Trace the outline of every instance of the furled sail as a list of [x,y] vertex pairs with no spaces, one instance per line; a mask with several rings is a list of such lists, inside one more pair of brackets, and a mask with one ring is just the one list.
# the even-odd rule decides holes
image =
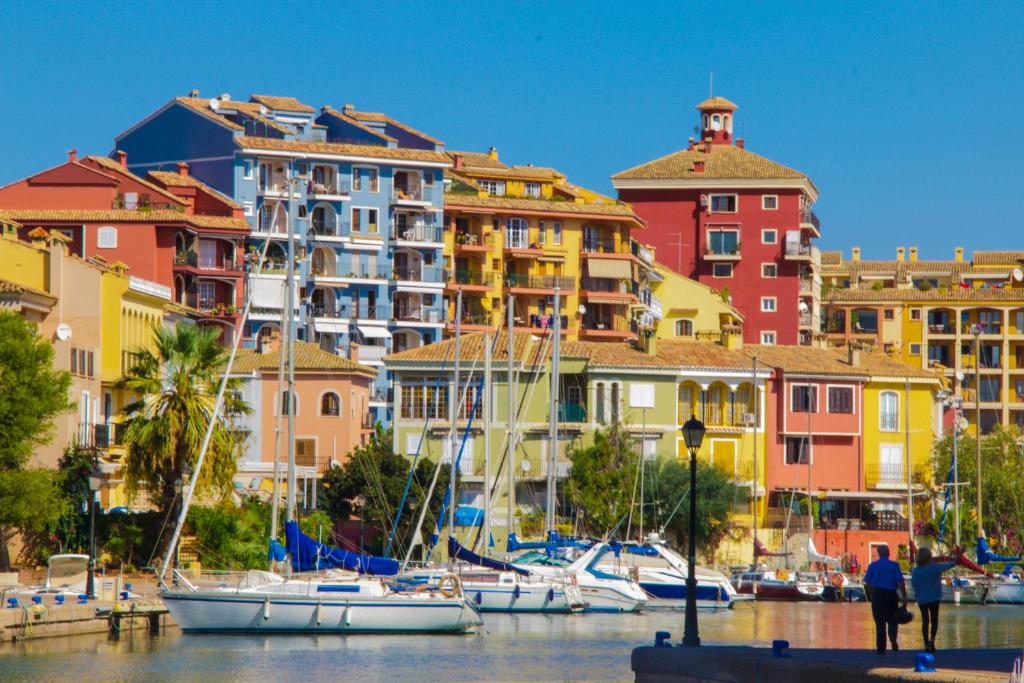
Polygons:
[[399,572],[399,564],[397,560],[372,556],[343,550],[320,543],[302,533],[299,528],[297,521],[291,520],[286,523],[286,545],[291,556],[292,568],[296,572],[338,568],[379,576],[393,576]]
[[448,537],[448,556],[465,561],[471,564],[501,571],[515,572],[522,575],[528,575],[529,571],[508,563],[495,560],[482,556],[476,554],[462,546],[454,537]]

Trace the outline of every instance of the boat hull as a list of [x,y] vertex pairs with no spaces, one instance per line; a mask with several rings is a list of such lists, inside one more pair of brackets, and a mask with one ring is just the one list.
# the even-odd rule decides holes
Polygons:
[[823,600],[823,588],[813,589],[803,589],[793,584],[755,583],[748,583],[736,586],[736,591],[741,594],[753,595],[759,600],[796,601],[818,601]]
[[[641,579],[640,586],[650,597],[649,607],[653,608],[662,607],[681,607],[685,605],[688,591],[685,583],[676,583],[648,581]],[[696,593],[697,608],[706,609],[723,609],[732,607],[732,598],[724,587],[714,584],[698,582]]]
[[579,605],[579,601],[571,601],[564,591],[553,586],[535,585],[522,585],[515,587],[496,585],[475,585],[471,583],[464,583],[463,588],[466,598],[474,603],[480,612],[543,613],[568,613],[574,610],[574,605]]
[[996,582],[989,584],[985,601],[986,603],[1019,605],[1024,603],[1024,584],[1015,582]]
[[580,581],[579,590],[583,600],[586,604],[585,612],[609,612],[613,613],[630,612],[637,612],[650,603],[641,596],[631,594],[626,590],[620,590],[615,586],[596,584],[589,584],[585,579]]
[[327,599],[301,596],[226,594],[215,591],[180,592],[166,591],[161,594],[165,605],[179,627],[185,632],[278,633],[462,633],[482,623],[480,616],[470,604],[459,598],[443,599],[430,596],[418,597],[402,597]]

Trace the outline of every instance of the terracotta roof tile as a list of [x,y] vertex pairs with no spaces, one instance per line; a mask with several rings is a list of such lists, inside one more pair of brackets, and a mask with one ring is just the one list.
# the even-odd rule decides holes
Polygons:
[[308,113],[315,113],[315,108],[305,104],[293,97],[264,95],[254,94],[250,96],[250,101],[262,104],[273,110]]
[[820,253],[820,262],[822,266],[840,265],[842,262],[842,252],[838,251],[824,251]]
[[24,223],[35,221],[56,222],[100,222],[123,223],[163,223],[168,222],[192,224],[201,227],[234,229],[250,231],[249,225],[244,219],[219,216],[189,215],[174,210],[158,210],[148,211],[126,210],[30,209],[0,209],[0,217]]
[[230,129],[238,131],[244,131],[244,127],[214,112],[209,105],[209,99],[185,97],[176,97],[175,101],[208,118]]
[[169,187],[189,187],[196,188],[216,197],[216,198],[232,208],[241,208],[241,206],[228,197],[217,190],[190,175],[182,175],[176,172],[158,171],[150,171],[148,175],[152,177],[160,183]]
[[243,148],[284,151],[288,151],[347,156],[354,156],[387,159],[395,159],[436,163],[450,163],[444,152],[401,148],[390,148],[382,146],[275,139],[246,136],[235,137],[235,144]]
[[1000,302],[1024,302],[1024,289],[1004,288],[955,288],[936,288],[924,291],[914,288],[885,288],[877,290],[868,288],[848,289],[832,289],[828,296],[829,303],[920,302]]
[[[808,179],[805,174],[756,154],[746,149],[731,145],[715,144],[710,146],[710,152],[704,151],[706,145],[700,144],[691,149],[683,149],[612,175],[612,180],[695,179],[715,180],[720,179]],[[705,170],[700,173],[694,172],[694,161],[705,161]]]
[[[294,364],[296,372],[309,371],[320,371],[341,374],[359,374],[371,377],[376,376],[377,372],[374,368],[353,362],[341,356],[324,351],[315,343],[295,342],[294,347]],[[267,353],[262,353],[252,350],[245,349],[238,351],[233,369],[237,373],[247,373],[259,370],[276,372],[278,368],[280,351]]]
[[27,293],[34,294],[51,300],[56,301],[56,297],[45,291],[18,283],[4,279],[0,279],[0,294],[15,294],[19,295]]
[[334,109],[328,106],[322,108],[323,114],[336,118],[385,142],[393,142],[397,143],[396,139],[387,135],[382,132],[365,125],[356,119],[340,111]]
[[984,265],[989,266],[993,265],[1015,267],[1018,265],[1018,261],[1024,259],[1024,251],[1016,250],[1006,250],[1002,251],[973,251],[973,263],[976,265]]
[[427,134],[404,123],[382,113],[374,112],[366,112],[354,110],[349,110],[348,115],[361,121],[383,122],[406,131],[440,147],[444,145],[442,141]]
[[122,167],[117,160],[106,157],[94,155],[88,155],[84,160],[91,161],[108,170],[129,178],[145,186],[164,197],[184,207],[186,204],[184,200],[163,188],[156,185],[128,170]]
[[642,221],[634,212],[630,205],[615,202],[606,204],[594,203],[578,203],[570,201],[560,201],[539,199],[486,196],[482,197],[475,195],[449,192],[445,194],[445,208],[454,207],[492,209],[497,212],[545,212],[629,218],[642,226]]
[[734,110],[738,109],[738,106],[725,98],[724,97],[714,96],[700,103],[695,108],[699,110],[708,109],[725,109]]
[[871,376],[922,378],[933,379],[938,382],[940,376],[932,371],[912,366],[890,357],[883,353],[864,350],[859,351],[859,363],[855,366],[850,365],[847,349],[827,349],[805,346],[777,346],[749,345],[740,350],[748,359],[756,357],[760,362],[788,373],[820,375]]
[[461,156],[467,169],[476,168],[506,169],[509,167],[497,159],[493,159],[486,153],[470,151],[457,151],[449,150],[445,153],[454,160],[455,155]]

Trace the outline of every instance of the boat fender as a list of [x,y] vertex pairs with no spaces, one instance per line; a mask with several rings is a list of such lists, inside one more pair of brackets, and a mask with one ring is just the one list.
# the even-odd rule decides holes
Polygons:
[[519,598],[521,593],[520,587],[518,584],[514,587],[513,594],[514,599],[518,599]]
[[845,577],[842,573],[838,572],[832,575],[831,580],[832,586],[837,589],[841,589],[845,583]]
[[578,585],[578,579],[576,573],[571,573],[570,576],[570,581],[571,585],[576,586]]
[[934,668],[935,660],[934,655],[929,653],[918,653],[915,658],[915,672],[934,672],[937,670]]
[[776,577],[781,581],[787,581],[789,578],[789,574],[788,570],[784,569],[780,569],[776,571]]
[[549,604],[550,603],[554,601],[554,589],[549,587],[549,592],[548,590],[546,600]]
[[772,657],[786,658],[791,655],[785,651],[791,646],[788,640],[772,640]]
[[316,625],[318,626],[322,624],[323,618],[323,607],[322,602],[318,601],[317,605],[316,616]]
[[350,604],[347,602],[345,608],[343,612],[343,622],[345,626],[350,626],[352,618],[351,617],[351,613],[352,609]]
[[671,633],[667,631],[657,631],[655,634],[655,647],[672,647],[671,642],[667,642],[671,639]]
[[268,621],[270,614],[270,605],[271,605],[269,597],[266,597],[264,601],[262,617],[264,621]]
[[475,596],[475,601],[478,606],[482,604],[482,592],[478,591]]
[[639,568],[640,567],[636,566],[631,567],[629,572],[631,577],[634,582],[639,583],[640,575]]

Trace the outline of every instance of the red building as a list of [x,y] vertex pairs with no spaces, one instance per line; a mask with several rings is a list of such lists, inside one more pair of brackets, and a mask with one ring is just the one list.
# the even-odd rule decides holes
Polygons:
[[647,224],[644,240],[656,247],[659,262],[677,272],[720,290],[727,288],[734,306],[744,315],[744,338],[748,343],[781,344],[809,343],[820,325],[818,255],[810,240],[820,236],[817,220],[811,209],[819,193],[807,175],[746,150],[743,138],[733,138],[733,121],[736,105],[718,96],[699,104],[701,140],[690,138],[686,148],[611,176],[620,199],[630,203]]
[[128,266],[131,274],[167,288],[156,293],[193,309],[200,323],[215,325],[227,331],[225,342],[233,338],[244,296],[244,255],[241,248],[249,229],[241,207],[228,198],[188,175],[188,165],[179,163],[177,172],[151,172],[146,179],[128,171],[126,155],[119,151],[117,159],[90,155],[80,159],[72,149],[66,162],[0,188],[0,216],[24,225],[22,238],[37,227],[59,230],[70,238],[70,253],[85,258],[98,257],[109,263],[120,262]]

